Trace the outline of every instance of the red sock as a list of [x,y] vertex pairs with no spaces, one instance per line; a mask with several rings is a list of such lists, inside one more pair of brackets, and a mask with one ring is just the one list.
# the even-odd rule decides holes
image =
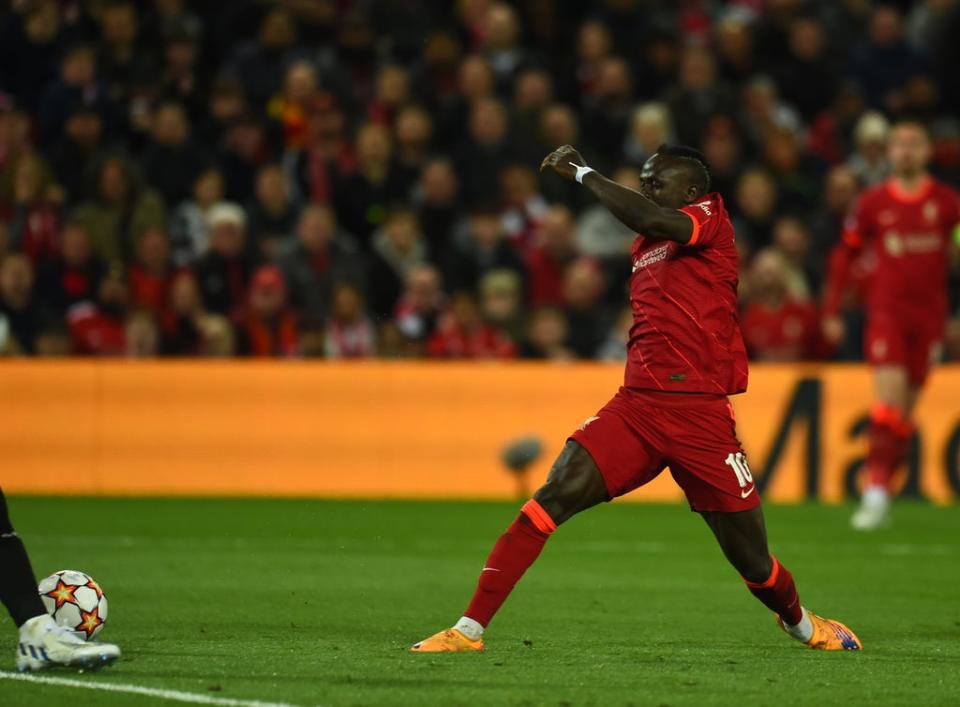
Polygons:
[[496,543],[489,556],[481,573],[476,591],[464,615],[486,627],[529,566],[536,560],[549,536],[556,528],[556,524],[537,501],[531,499],[522,507],[521,512]]
[[773,568],[767,580],[761,583],[756,583],[744,580],[751,593],[765,605],[780,616],[787,624],[792,626],[800,623],[802,619],[802,611],[797,590],[791,573],[775,559],[772,555]]
[[891,480],[894,474],[904,462],[908,451],[913,432],[912,426],[895,407],[881,404],[875,406],[871,412],[871,421],[869,439],[869,447],[866,463],[868,474],[868,485],[889,489]]

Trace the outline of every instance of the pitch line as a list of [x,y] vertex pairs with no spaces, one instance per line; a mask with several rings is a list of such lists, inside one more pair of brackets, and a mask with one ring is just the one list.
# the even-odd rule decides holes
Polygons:
[[0,680],[12,680],[31,683],[139,695],[165,700],[222,707],[297,707],[289,703],[283,703],[215,697],[204,694],[173,690],[152,688],[129,684],[80,680],[76,679],[0,671]]

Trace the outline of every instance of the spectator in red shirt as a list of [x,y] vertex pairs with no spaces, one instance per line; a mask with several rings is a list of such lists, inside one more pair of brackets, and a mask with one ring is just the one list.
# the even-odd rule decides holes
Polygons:
[[371,357],[375,352],[376,346],[376,333],[373,324],[366,315],[362,293],[355,285],[348,283],[339,283],[333,290],[330,315],[325,334],[324,349],[326,357],[334,359]]
[[417,350],[432,337],[436,329],[440,315],[445,305],[445,299],[439,271],[431,265],[424,264],[414,268],[408,273],[403,294],[394,311],[394,323],[399,334],[406,344],[403,348]]
[[482,320],[477,304],[472,295],[466,292],[460,292],[453,296],[450,311],[443,317],[437,330],[428,343],[426,353],[431,358],[461,358],[468,359],[512,358],[516,356],[516,349],[513,343]]
[[270,265],[259,267],[251,281],[248,311],[239,328],[240,354],[257,357],[292,357],[299,355],[298,324],[296,313],[287,306],[286,288],[282,273],[277,267]]
[[135,250],[135,259],[128,271],[128,277],[132,306],[145,309],[159,316],[166,304],[172,275],[170,264],[170,244],[167,235],[162,229],[150,228],[143,232],[138,239]]
[[59,205],[56,198],[56,191],[51,183],[49,168],[41,158],[34,154],[27,154],[17,160],[13,168],[13,179],[0,204],[0,220],[8,221],[11,244],[30,258],[34,266],[55,253],[59,218]]
[[123,356],[126,352],[125,322],[129,296],[127,284],[121,270],[113,271],[99,284],[97,302],[83,302],[72,307],[67,314],[68,326],[75,354],[95,356]]
[[98,291],[100,283],[106,273],[106,266],[95,254],[91,237],[86,226],[79,221],[72,221],[65,224],[61,233],[59,253],[42,264],[38,272],[38,292],[45,307],[62,316],[69,307],[79,302],[94,300]]
[[536,173],[527,165],[517,163],[509,166],[500,173],[500,178],[503,206],[503,228],[510,243],[520,252],[525,252],[530,248],[534,235],[549,207],[548,203],[538,191],[538,182]]
[[766,361],[798,361],[818,358],[823,349],[820,337],[820,327],[818,314],[813,304],[792,299],[788,294],[787,275],[782,255],[772,249],[765,249],[755,256],[749,274],[749,294],[741,319],[741,326],[750,356],[753,360]]
[[528,254],[527,261],[530,303],[535,306],[563,304],[563,282],[565,270],[578,256],[574,238],[572,216],[568,208],[559,204],[551,207],[545,215],[537,232],[537,243]]

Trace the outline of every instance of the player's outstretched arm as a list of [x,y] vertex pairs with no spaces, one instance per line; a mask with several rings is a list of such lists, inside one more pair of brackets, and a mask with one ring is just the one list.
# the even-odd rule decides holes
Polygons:
[[652,239],[669,240],[686,243],[692,238],[693,222],[689,216],[677,210],[661,207],[638,192],[611,180],[587,166],[581,155],[572,146],[564,145],[550,153],[541,163],[541,170],[551,169],[564,178],[581,183],[593,192],[617,219],[636,232]]

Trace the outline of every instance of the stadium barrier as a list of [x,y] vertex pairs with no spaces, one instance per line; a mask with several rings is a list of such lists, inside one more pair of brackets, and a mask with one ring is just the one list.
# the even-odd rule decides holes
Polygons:
[[[0,483],[8,492],[52,494],[288,496],[394,498],[509,498],[527,493],[543,479],[567,436],[610,397],[621,381],[620,365],[365,362],[357,363],[177,361],[173,362],[8,360],[1,363],[0,449],[4,455]],[[810,498],[836,503],[856,492],[857,472],[863,459],[871,383],[868,369],[854,365],[754,365],[749,392],[734,399],[739,431],[760,489],[769,501],[794,502]],[[937,368],[917,410],[918,432],[901,492],[948,504],[960,494],[960,365]],[[545,450],[523,476],[512,475],[500,459],[504,445],[525,435],[541,438]],[[630,498],[674,502],[682,497],[667,473]]]

